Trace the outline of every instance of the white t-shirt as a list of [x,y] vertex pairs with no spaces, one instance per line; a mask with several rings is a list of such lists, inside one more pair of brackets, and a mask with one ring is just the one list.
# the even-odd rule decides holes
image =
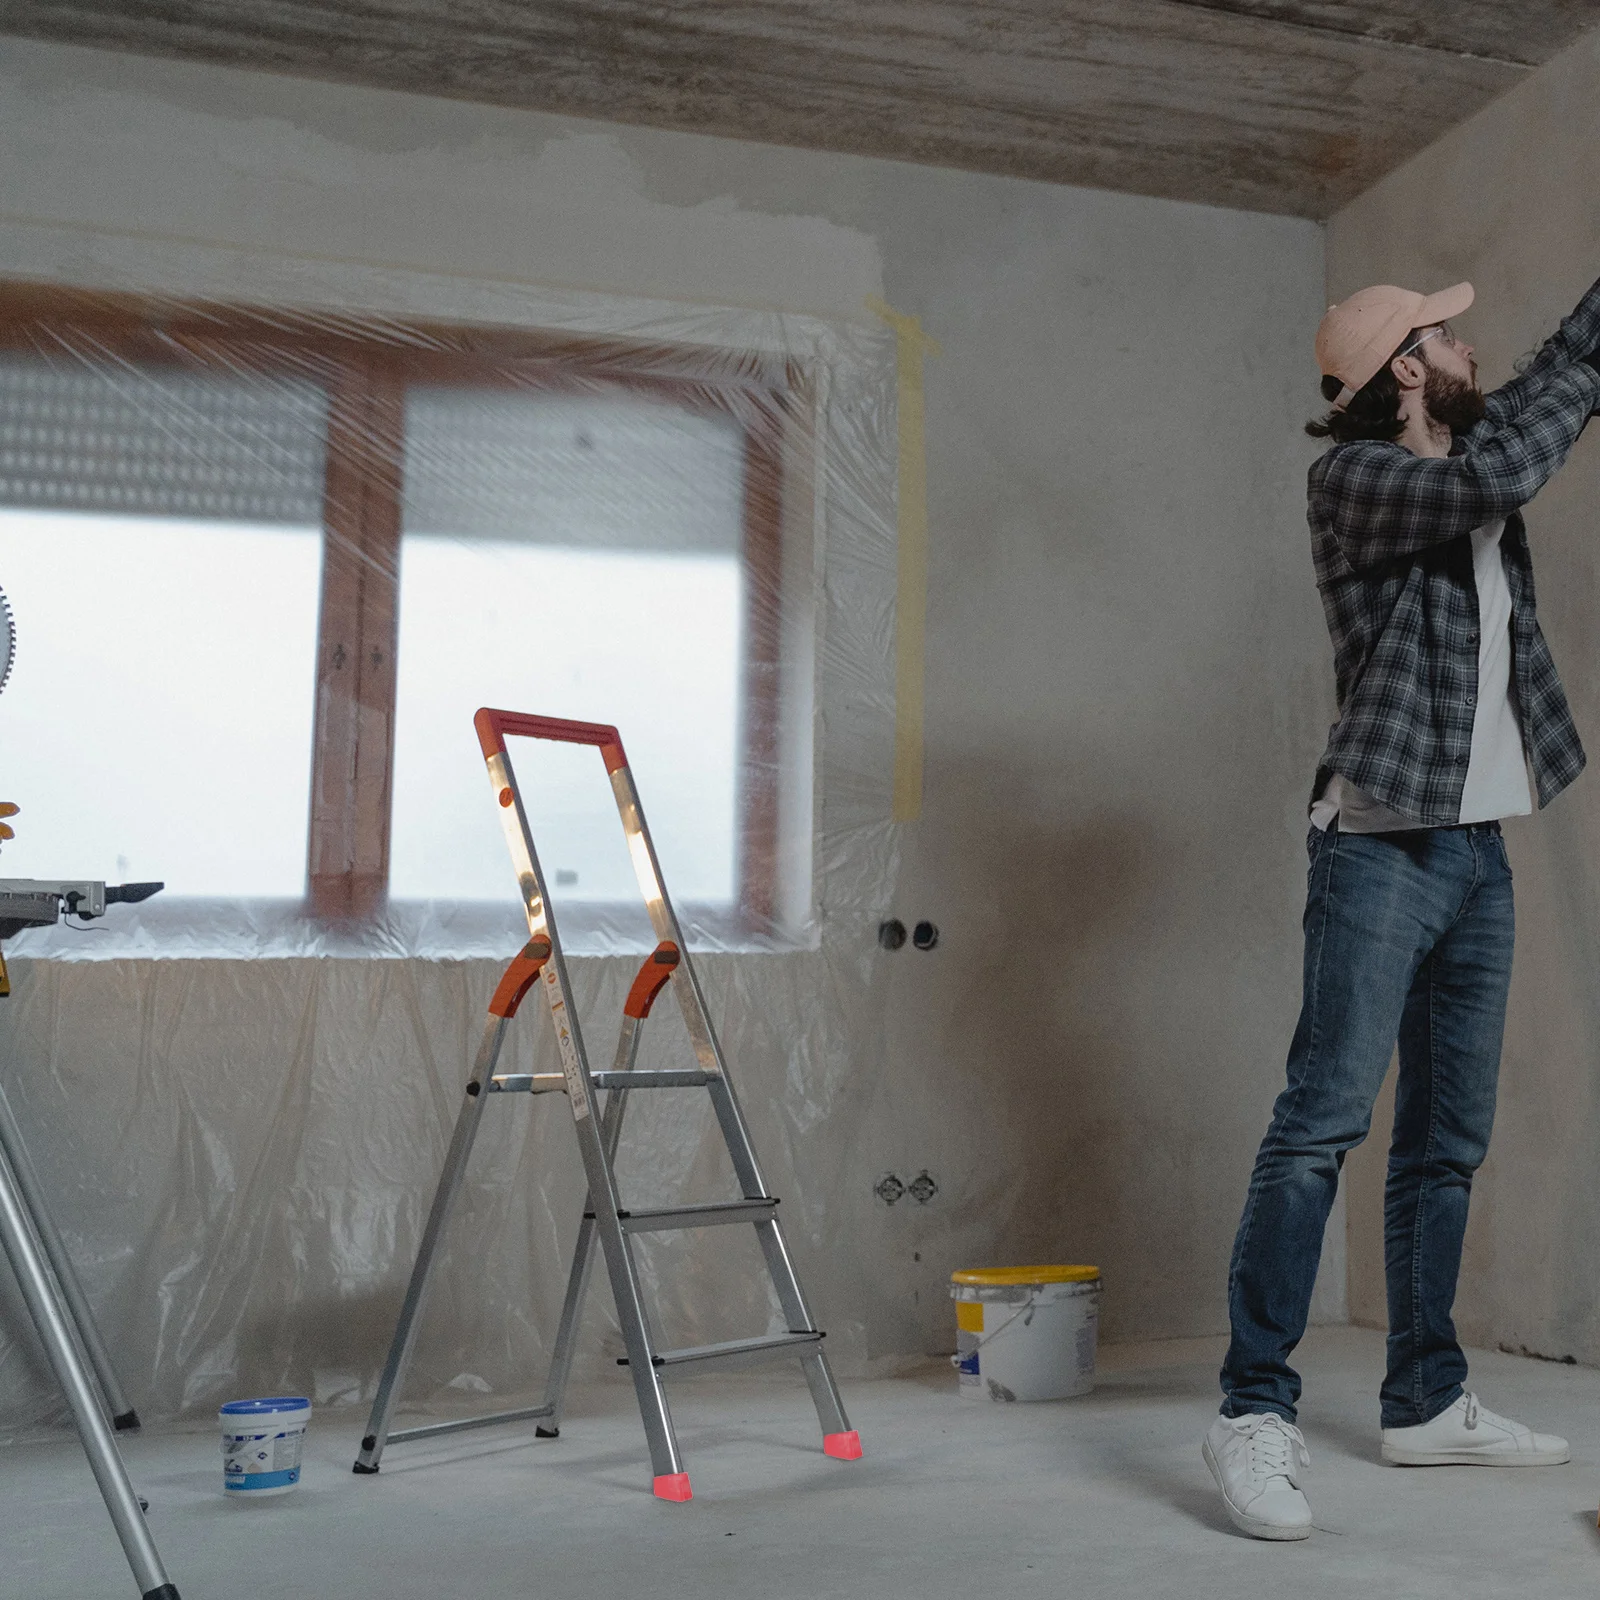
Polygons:
[[[1502,519],[1471,532],[1479,617],[1478,682],[1470,753],[1458,822],[1480,822],[1531,813],[1532,804],[1513,678],[1512,603],[1500,549],[1505,523]],[[1426,826],[1388,808],[1335,772],[1311,809],[1311,822],[1325,830],[1337,816],[1341,832],[1366,833],[1408,830]]]

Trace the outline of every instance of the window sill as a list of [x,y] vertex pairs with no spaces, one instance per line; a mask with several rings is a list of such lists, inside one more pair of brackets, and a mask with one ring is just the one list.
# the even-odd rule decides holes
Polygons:
[[[27,931],[6,942],[7,957],[69,961],[148,959],[276,959],[313,957],[354,959],[507,960],[527,938],[521,908],[512,902],[412,901],[392,903],[383,916],[365,924],[323,924],[306,916],[301,900],[161,897],[138,906],[113,908],[104,920]],[[556,906],[556,923],[568,956],[640,955],[656,943],[641,904],[630,902]],[[691,953],[784,953],[817,948],[815,928],[753,929],[743,925],[735,907],[688,905],[677,907]]]

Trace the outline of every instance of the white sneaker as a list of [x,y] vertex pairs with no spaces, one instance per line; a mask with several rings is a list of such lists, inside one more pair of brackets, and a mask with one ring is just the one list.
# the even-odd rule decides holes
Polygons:
[[1238,1528],[1254,1537],[1271,1540],[1298,1540],[1308,1538],[1312,1519],[1309,1504],[1299,1485],[1299,1472],[1311,1463],[1301,1431],[1273,1412],[1233,1418],[1218,1417],[1207,1432],[1201,1452],[1222,1494],[1231,1519]]
[[1526,1467],[1561,1464],[1570,1460],[1569,1442],[1557,1436],[1534,1433],[1524,1425],[1498,1415],[1481,1406],[1476,1396],[1466,1392],[1450,1407],[1423,1425],[1382,1429],[1382,1457],[1388,1462],[1404,1465],[1480,1464],[1501,1467]]

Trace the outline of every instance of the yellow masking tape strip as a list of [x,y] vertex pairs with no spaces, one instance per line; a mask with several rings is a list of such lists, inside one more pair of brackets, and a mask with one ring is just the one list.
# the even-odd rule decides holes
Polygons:
[[957,1301],[956,1306],[957,1328],[961,1331],[979,1333],[984,1332],[984,1307],[982,1302],[967,1302]]
[[925,353],[940,355],[940,345],[922,330],[918,318],[896,312],[878,297],[867,297],[867,307],[892,327],[897,339],[898,393],[898,552],[896,618],[896,705],[893,804],[893,819],[898,822],[915,821],[921,810],[923,759],[925,617],[928,574],[928,550],[923,363]]

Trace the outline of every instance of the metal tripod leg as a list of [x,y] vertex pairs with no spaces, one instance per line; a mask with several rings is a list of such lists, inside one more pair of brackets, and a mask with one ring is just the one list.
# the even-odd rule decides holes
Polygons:
[[389,1432],[393,1412],[414,1347],[421,1308],[442,1233],[460,1189],[485,1105],[508,1019],[490,1015],[441,1174],[363,1440],[352,1470],[358,1474],[376,1473]]
[[[575,1350],[576,1336],[592,1268],[596,1237],[593,1194],[586,1195],[545,1392],[545,1401],[552,1411],[548,1422],[535,1428],[538,1437],[558,1436],[565,1391]],[[608,1165],[614,1168],[626,1106],[626,1089],[610,1090],[601,1117],[601,1139]],[[639,1020],[625,1016],[614,1069],[631,1072],[636,1062],[641,1029]]]
[[0,1151],[0,1239],[21,1288],[25,1302],[71,1410],[88,1460],[144,1600],[178,1600],[178,1592],[168,1579],[133,1488],[72,1333],[69,1308],[58,1298],[41,1245],[31,1227],[21,1187],[8,1155]]
[[0,1149],[9,1161],[23,1204],[27,1210],[71,1316],[71,1320],[100,1385],[114,1428],[119,1431],[139,1427],[138,1415],[126,1397],[73,1264],[48,1209],[39,1179],[25,1148],[20,1131],[3,1091],[0,1087]]

